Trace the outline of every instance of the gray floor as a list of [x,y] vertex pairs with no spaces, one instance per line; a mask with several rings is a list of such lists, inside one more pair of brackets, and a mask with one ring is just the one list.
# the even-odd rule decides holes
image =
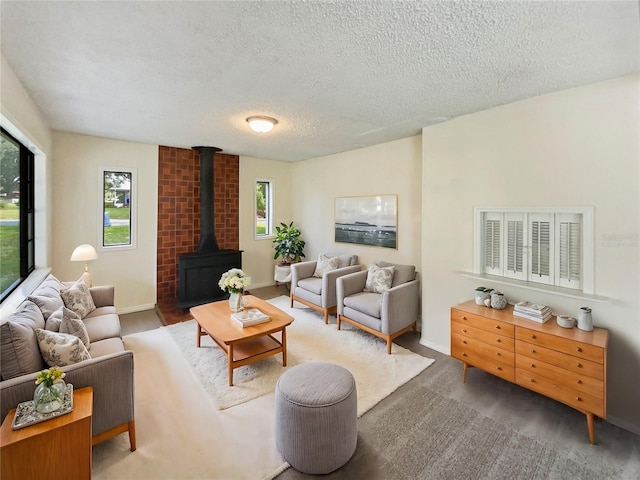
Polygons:
[[[476,369],[469,370],[466,384],[462,382],[462,367],[459,361],[418,344],[421,335],[410,332],[396,339],[396,343],[417,353],[436,360],[433,365],[378,404],[358,420],[358,443],[355,454],[345,466],[323,477],[329,479],[469,479],[473,478],[590,479],[640,479],[640,437],[602,420],[597,420],[595,430],[597,446],[589,445],[585,416],[571,408]],[[123,335],[159,327],[162,323],[154,311],[121,315]],[[266,299],[289,294],[284,285],[251,291],[255,295]],[[313,478],[290,468],[276,478],[282,480]]]

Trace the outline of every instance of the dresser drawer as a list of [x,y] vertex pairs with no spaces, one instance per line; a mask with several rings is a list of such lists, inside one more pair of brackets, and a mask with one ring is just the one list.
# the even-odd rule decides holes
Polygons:
[[456,322],[461,324],[470,326],[489,332],[512,338],[514,337],[514,326],[508,323],[483,317],[479,315],[469,313],[455,309],[451,309],[451,318],[452,322]]
[[528,370],[516,368],[516,383],[524,387],[542,394],[562,402],[584,412],[591,412],[600,417],[605,419],[604,404],[603,399],[575,389],[566,386],[549,379],[541,375],[535,374]]
[[604,366],[598,363],[587,360],[553,350],[520,340],[516,340],[516,356],[521,355],[553,365],[557,366],[563,369],[599,380],[604,380]]
[[471,350],[484,356],[488,359],[490,359],[504,363],[512,367],[514,366],[514,359],[515,355],[513,351],[509,351],[493,345],[488,344],[479,340],[461,335],[453,334],[451,337],[452,345],[457,345],[468,350]]
[[496,353],[503,353],[497,349],[493,349],[489,346],[485,345],[471,345],[468,338],[460,336],[452,336],[451,353],[453,357],[478,368],[512,382],[514,381],[514,369],[513,356],[497,356]]
[[451,321],[451,334],[456,334],[474,338],[486,343],[502,349],[513,351],[515,343],[513,338],[484,330],[456,321]]
[[518,326],[515,330],[515,336],[517,340],[521,340],[562,352],[601,364],[604,364],[604,349],[596,346],[584,343],[571,339],[544,333]]
[[585,375],[571,371],[531,358],[518,355],[515,360],[517,368],[531,372],[533,374],[541,375],[557,384],[561,385],[590,394],[595,398],[604,400],[604,382]]

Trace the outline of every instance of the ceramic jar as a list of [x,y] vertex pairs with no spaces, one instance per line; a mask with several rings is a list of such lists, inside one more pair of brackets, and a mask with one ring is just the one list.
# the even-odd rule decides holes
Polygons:
[[591,311],[591,308],[587,307],[582,307],[579,309],[579,313],[577,321],[577,328],[586,331],[593,331],[593,323]]
[[229,307],[232,312],[237,312],[242,310],[243,308],[242,297],[243,293],[241,292],[230,292],[229,303]]
[[491,294],[491,306],[492,308],[501,310],[507,307],[507,300],[505,296],[500,292],[493,291]]
[[485,300],[489,298],[490,298],[490,296],[489,292],[476,290],[475,293],[475,302],[476,304],[481,306],[485,306]]

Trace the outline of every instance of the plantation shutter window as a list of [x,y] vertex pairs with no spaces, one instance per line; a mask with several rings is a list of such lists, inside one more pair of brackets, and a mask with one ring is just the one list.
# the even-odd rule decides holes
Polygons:
[[558,239],[558,249],[559,263],[557,284],[563,287],[574,288],[581,288],[582,258],[582,247],[581,243],[582,233],[582,228],[579,215],[567,215],[558,215],[557,221]]
[[542,214],[533,214],[529,216],[530,234],[530,259],[529,280],[535,282],[548,284],[552,284],[552,268],[553,256],[551,239],[552,233],[552,223],[550,215]]
[[506,235],[505,236],[505,247],[504,249],[506,257],[504,276],[506,277],[525,280],[524,236],[524,229],[525,223],[523,214],[505,214]]
[[489,274],[502,275],[501,264],[501,236],[502,214],[486,213],[484,221],[484,272]]

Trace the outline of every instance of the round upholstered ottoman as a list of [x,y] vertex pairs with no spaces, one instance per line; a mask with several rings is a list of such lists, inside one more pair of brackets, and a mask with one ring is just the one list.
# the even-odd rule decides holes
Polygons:
[[329,473],[343,466],[352,456],[355,451],[357,442],[357,400],[355,380],[349,371],[336,364],[321,362],[310,362],[298,365],[283,373],[277,383],[275,393],[276,427],[276,444],[278,449],[288,463],[297,470],[309,474],[324,474]]

